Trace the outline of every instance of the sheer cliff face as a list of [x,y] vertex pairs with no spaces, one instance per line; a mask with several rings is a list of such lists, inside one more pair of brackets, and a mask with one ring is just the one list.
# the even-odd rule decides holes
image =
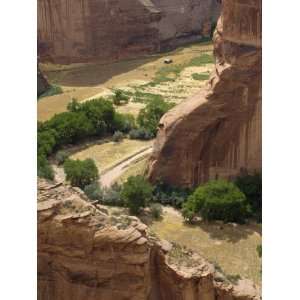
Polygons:
[[176,263],[172,257],[172,245],[165,241],[161,241],[149,235],[146,225],[142,224],[137,218],[128,216],[112,217],[107,215],[103,207],[93,205],[86,200],[82,192],[72,188],[39,180],[38,187],[38,300],[172,300],[257,300],[261,298],[252,283],[245,281],[238,286],[233,286],[214,271],[214,267],[198,255],[190,252],[185,254],[192,266]]
[[165,49],[206,36],[210,33],[211,24],[215,22],[218,16],[219,5],[217,0],[38,0],[38,50],[42,61],[49,60],[54,62],[63,63],[90,61],[94,59],[107,60],[116,60],[155,52]]
[[245,170],[251,172],[261,170],[261,0],[246,1],[240,0],[223,0],[222,11],[214,37],[214,51],[216,59],[215,70],[211,77],[208,88],[177,106],[163,117],[160,122],[159,130],[149,168],[149,178],[154,181],[159,179],[174,185],[185,186],[194,186],[212,179],[233,177]]

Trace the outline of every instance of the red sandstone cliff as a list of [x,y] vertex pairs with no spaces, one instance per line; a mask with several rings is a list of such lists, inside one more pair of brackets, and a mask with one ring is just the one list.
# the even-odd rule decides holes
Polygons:
[[215,69],[208,88],[177,106],[161,118],[159,130],[149,168],[149,175],[151,180],[162,180],[170,184],[182,186],[195,186],[210,179],[235,177],[241,170],[256,171],[261,170],[261,29],[261,0],[223,0],[222,11],[214,37],[214,51],[216,59]]
[[233,286],[223,277],[216,273],[213,266],[197,255],[191,252],[181,254],[186,256],[187,262],[178,263],[176,256],[172,255],[172,245],[165,241],[161,241],[149,235],[147,226],[141,223],[136,217],[124,216],[116,217],[107,215],[104,208],[100,206],[95,206],[88,202],[79,190],[66,186],[38,180],[38,300],[259,300],[260,296],[252,283],[243,282],[238,286]]
[[217,20],[219,9],[218,0],[38,0],[38,50],[42,61],[49,60],[54,62],[63,63],[90,61],[95,59],[108,60],[116,60],[155,52],[198,39],[209,34],[210,25]]

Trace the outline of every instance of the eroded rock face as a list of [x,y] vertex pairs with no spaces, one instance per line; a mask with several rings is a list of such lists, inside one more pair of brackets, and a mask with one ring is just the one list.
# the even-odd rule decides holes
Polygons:
[[214,51],[216,59],[215,70],[211,77],[208,88],[177,106],[165,115],[160,121],[159,132],[155,144],[149,168],[149,176],[152,181],[162,180],[170,184],[181,186],[195,186],[212,179],[223,178],[231,178],[243,171],[253,172],[261,170],[261,29],[261,0],[223,0],[222,12],[214,36]]
[[217,19],[219,12],[219,0],[71,0],[38,0],[38,49],[41,59],[59,63],[83,62],[98,59],[105,61],[122,59],[152,53],[171,48],[184,43],[197,40],[210,34],[211,26]]
[[242,282],[238,287],[218,278],[213,266],[197,255],[191,252],[185,253],[186,261],[178,263],[176,255],[172,254],[172,245],[165,241],[161,241],[149,235],[147,226],[143,224],[135,217],[123,216],[118,219],[108,216],[103,208],[88,202],[83,193],[76,189],[59,184],[53,184],[39,179],[38,184],[38,300],[174,300],[257,300],[261,298],[252,283]]

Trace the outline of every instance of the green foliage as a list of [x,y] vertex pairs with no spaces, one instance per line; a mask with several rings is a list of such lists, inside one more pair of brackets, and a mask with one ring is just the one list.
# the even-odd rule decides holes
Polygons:
[[56,131],[52,129],[46,130],[44,130],[38,129],[37,138],[37,143],[38,155],[42,155],[46,156],[50,155],[53,151],[56,145],[56,135],[57,137]]
[[262,245],[260,245],[262,244],[258,245],[256,249],[259,257],[261,258],[262,256]]
[[73,160],[69,159],[65,161],[64,166],[64,170],[66,175],[66,179],[70,182],[72,186],[83,188],[88,185],[99,179],[98,170],[98,169],[95,163],[92,159],[87,159],[82,161],[80,160]]
[[156,136],[150,132],[150,131],[146,129],[141,127],[142,128],[132,129],[129,133],[130,140],[131,139],[133,139],[148,140],[152,139]]
[[189,63],[189,66],[202,66],[208,64],[214,63],[214,58],[212,54],[209,54],[205,53],[201,55],[201,56],[193,58]]
[[104,189],[104,191],[101,203],[105,205],[116,206],[124,206],[124,202],[122,198],[121,197],[121,191],[122,187],[116,183],[109,188]]
[[221,180],[209,182],[197,188],[192,195],[189,196],[186,203],[183,204],[183,215],[188,221],[192,220],[195,215],[200,214],[204,220],[222,220],[226,222],[243,222],[249,213],[249,208],[244,194],[239,189],[239,188],[232,183]]
[[124,136],[122,132],[118,131],[116,131],[113,136],[112,139],[114,142],[119,142],[123,140]]
[[152,203],[150,206],[150,210],[151,216],[155,219],[160,219],[162,215],[163,212],[162,207],[159,203]]
[[253,175],[243,175],[236,178],[235,183],[239,188],[245,195],[249,204],[250,204],[251,210],[252,215],[257,219],[257,221],[261,222],[262,214],[262,178],[260,173],[257,173]]
[[135,119],[133,115],[129,114],[121,114],[116,112],[114,116],[113,124],[112,126],[114,131],[118,130],[124,133],[127,133],[132,129],[136,127],[135,123]]
[[144,92],[140,90],[136,90],[133,98],[133,102],[146,103],[148,103],[154,101],[158,99],[159,100],[163,100],[163,99],[162,95],[158,94],[148,93],[150,92]]
[[113,98],[113,104],[119,106],[117,105],[127,104],[129,101],[129,95],[124,91],[120,89],[116,89],[115,91],[114,89],[114,94],[112,100]]
[[208,80],[210,75],[209,73],[193,73],[192,76],[193,79],[196,80],[202,81],[203,80]]
[[53,180],[54,178],[54,172],[45,155],[39,154],[38,153],[37,162],[37,175],[42,178],[48,179],[49,180]]
[[95,181],[90,184],[85,186],[84,189],[84,191],[87,196],[90,200],[101,200],[103,196],[103,192],[98,182]]
[[130,213],[134,214],[138,214],[139,213],[141,208],[145,207],[147,203],[150,199],[152,196],[153,187],[142,176],[138,175],[139,176],[133,176],[129,177],[125,183],[124,183],[121,194],[121,198],[125,201],[126,206],[129,207]]
[[46,91],[38,97],[39,99],[43,97],[53,96],[55,95],[62,94],[63,92],[62,88],[60,86],[56,85],[51,85],[51,87]]
[[175,105],[174,103],[170,103],[166,102],[163,100],[159,99],[155,99],[147,104],[145,108],[141,110],[138,116],[137,121],[138,125],[143,128],[144,128],[149,131],[149,132],[155,136],[156,134],[160,118],[170,109]]
[[187,198],[191,193],[191,190],[187,189],[179,188],[171,186],[162,182],[158,182],[155,186],[153,193],[153,201],[156,202],[160,203],[163,205],[170,205],[176,208],[181,209],[183,204]]
[[67,159],[69,155],[68,154],[66,151],[63,151],[61,150],[57,152],[55,156],[56,160],[58,164],[59,165],[63,164]]

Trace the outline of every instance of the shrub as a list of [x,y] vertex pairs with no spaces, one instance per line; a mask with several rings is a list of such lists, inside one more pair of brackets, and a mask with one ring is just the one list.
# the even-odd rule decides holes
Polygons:
[[253,175],[243,175],[236,178],[235,183],[243,193],[244,193],[251,208],[251,212],[254,217],[256,217],[257,220],[261,222],[262,212],[262,179],[261,174],[257,173]]
[[37,144],[38,154],[46,156],[50,155],[53,152],[56,145],[56,131],[51,129],[45,129],[43,130],[38,130],[37,137]]
[[129,207],[130,213],[134,214],[138,214],[139,213],[141,208],[145,207],[149,199],[151,198],[153,189],[151,185],[142,176],[138,175],[139,176],[133,176],[129,177],[125,183],[124,183],[121,194],[122,199],[124,200],[127,207]]
[[57,85],[51,85],[50,88],[38,97],[39,98],[51,96],[57,95],[63,93],[63,91],[61,87]]
[[139,126],[146,129],[148,131],[153,135],[155,136],[156,134],[158,125],[161,118],[165,113],[175,105],[174,103],[168,103],[163,100],[159,99],[155,99],[147,104],[145,108],[141,110],[138,116],[137,121]]
[[262,256],[262,245],[260,245],[262,244],[258,245],[256,249],[259,257],[261,258]]
[[45,155],[38,155],[37,160],[37,169],[38,167],[37,173],[38,177],[44,178],[49,180],[53,180],[54,178],[54,172],[52,167],[49,163]]
[[122,132],[124,133],[128,133],[131,129],[135,128],[135,119],[133,115],[127,114],[123,114],[115,113],[112,128],[115,132],[117,130]]
[[123,140],[124,136],[122,132],[118,131],[116,131],[113,136],[112,139],[114,142],[119,142]]
[[147,140],[153,139],[155,136],[150,131],[146,129],[141,127],[141,128],[136,129],[132,129],[129,133],[129,135],[130,139],[134,139]]
[[61,150],[57,152],[55,156],[56,160],[58,164],[59,165],[63,164],[67,159],[68,157],[68,153],[64,151]]
[[249,213],[249,208],[244,194],[239,189],[239,188],[232,183],[221,180],[216,181],[212,181],[197,188],[194,192],[183,205],[183,215],[187,220],[191,221],[192,218],[198,214],[200,214],[204,220],[222,220],[226,222],[243,222]]
[[118,105],[117,106],[122,104],[123,102],[124,104],[128,103],[129,99],[129,97],[126,93],[126,92],[120,89],[116,89],[115,91],[114,89],[113,101],[114,105]]
[[104,191],[102,199],[102,203],[105,205],[116,206],[124,206],[124,202],[121,197],[121,186],[115,183],[109,188],[105,188]]
[[101,200],[103,195],[102,189],[101,188],[98,182],[94,182],[90,184],[85,186],[84,189],[84,191],[87,196],[90,200]]
[[66,180],[70,181],[71,185],[74,186],[82,188],[82,189],[86,186],[92,183],[98,179],[99,179],[98,170],[98,169],[95,163],[92,159],[87,159],[82,161],[80,160],[73,160],[69,159],[65,161],[64,165],[64,169],[66,176]]
[[162,206],[160,204],[156,203],[152,203],[150,206],[150,211],[151,215],[154,219],[158,219],[161,218],[162,212],[163,214]]

